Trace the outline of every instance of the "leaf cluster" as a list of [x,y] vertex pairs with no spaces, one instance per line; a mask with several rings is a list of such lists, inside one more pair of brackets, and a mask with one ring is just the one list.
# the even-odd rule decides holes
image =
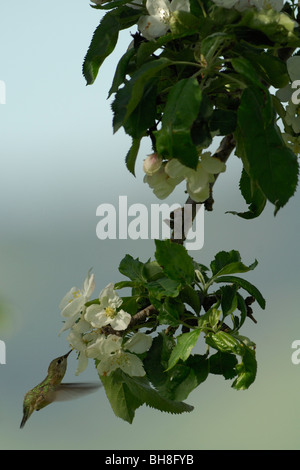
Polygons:
[[[103,382],[112,407],[117,415],[131,422],[136,408],[144,403],[159,410],[174,413],[191,411],[192,407],[182,402],[197,387],[207,379],[210,373],[223,376],[226,380],[233,379],[232,387],[238,390],[247,389],[255,380],[257,368],[254,343],[239,333],[248,315],[248,302],[250,298],[258,303],[261,308],[265,309],[265,300],[257,288],[247,280],[235,275],[253,270],[258,265],[256,261],[248,266],[243,263],[237,251],[219,252],[212,261],[209,268],[194,262],[184,247],[169,240],[162,241],[156,240],[155,260],[144,263],[127,254],[120,263],[119,270],[127,279],[115,284],[115,289],[131,288],[131,295],[123,298],[122,308],[126,309],[134,318],[142,310],[147,311],[147,307],[154,306],[150,315],[139,317],[139,321],[130,324],[125,334],[145,329],[147,334],[155,334],[151,348],[143,358],[146,376],[142,378],[129,377],[119,370],[104,378]],[[202,354],[194,353],[194,348],[200,348],[202,343],[205,349]]]
[[[175,158],[188,167],[196,169],[200,151],[208,147],[216,136],[234,135],[236,143],[236,155],[242,160],[243,168],[240,183],[241,193],[249,209],[244,212],[231,212],[247,219],[255,218],[261,214],[268,201],[274,205],[275,213],[286,204],[296,189],[299,169],[296,155],[287,147],[278,124],[278,100],[270,91],[270,87],[281,88],[289,83],[287,68],[281,52],[285,50],[293,51],[300,46],[299,28],[294,28],[295,22],[291,12],[278,12],[272,9],[260,10],[252,8],[243,12],[219,7],[208,1],[190,0],[191,12],[176,11],[171,17],[169,33],[149,42],[138,32],[133,35],[133,41],[118,63],[109,93],[114,99],[112,104],[114,133],[122,127],[132,139],[132,145],[126,156],[126,166],[135,175],[135,166],[141,141],[145,137],[151,137],[153,150],[167,160]],[[147,14],[146,7],[133,8],[122,0],[106,3],[97,9],[107,10],[95,32],[84,62],[83,71],[88,85],[93,83],[104,60],[114,49],[118,39],[119,32],[136,24],[141,16]]]

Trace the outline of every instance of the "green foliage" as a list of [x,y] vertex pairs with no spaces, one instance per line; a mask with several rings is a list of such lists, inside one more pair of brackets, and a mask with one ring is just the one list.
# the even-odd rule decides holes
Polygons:
[[[163,158],[163,165],[173,158],[190,169],[196,169],[203,150],[209,147],[216,137],[225,137],[234,142],[235,154],[242,163],[239,190],[248,207],[246,211],[229,211],[247,221],[261,216],[268,202],[274,206],[274,215],[294,196],[298,181],[299,167],[297,156],[283,135],[282,128],[294,138],[299,138],[286,119],[286,110],[275,95],[274,88],[283,88],[291,82],[286,61],[300,45],[300,34],[294,6],[287,4],[281,13],[271,8],[246,8],[242,13],[233,8],[221,8],[209,0],[190,0],[190,11],[175,11],[170,14],[168,31],[148,41],[139,31],[133,35],[133,41],[119,60],[108,96],[112,97],[113,125],[114,133],[122,128],[133,141],[125,159],[127,168],[134,176],[141,140],[150,136],[153,152]],[[212,374],[231,380],[233,389],[245,390],[255,381],[257,370],[254,342],[239,332],[250,316],[253,320],[251,304],[255,302],[265,310],[265,300],[258,288],[241,276],[255,269],[258,263],[244,264],[238,251],[219,251],[207,267],[193,259],[183,246],[171,240],[156,240],[155,259],[143,262],[127,254],[119,265],[119,271],[126,278],[115,284],[115,289],[131,289],[123,298],[122,308],[134,318],[123,334],[126,338],[141,330],[154,337],[150,349],[140,357],[145,370],[145,377],[131,376],[118,369],[101,378],[111,405],[116,415],[131,423],[136,409],[144,404],[162,411],[180,413],[193,410],[183,400]],[[127,0],[115,0],[93,7],[105,12],[94,35],[83,65],[83,73],[88,85],[93,83],[103,62],[114,51],[120,32],[139,23],[140,17],[148,14],[145,2],[137,8],[131,8]],[[225,162],[231,152],[225,158],[222,152],[215,155]],[[98,303],[97,299],[88,304]]]
[[[140,380],[119,372],[105,378],[104,383],[110,402],[116,414],[131,422],[135,408],[144,403],[161,410],[177,413],[188,411],[187,405],[178,402],[187,398],[190,392],[207,379],[210,373],[234,379],[232,387],[240,390],[248,388],[255,379],[256,373],[255,345],[246,337],[240,336],[239,331],[247,317],[247,299],[242,296],[241,289],[248,293],[257,301],[261,308],[265,308],[265,301],[259,290],[243,278],[231,275],[235,273],[245,273],[256,268],[257,261],[248,266],[243,263],[239,253],[235,250],[228,252],[222,251],[217,254],[210,264],[210,275],[208,268],[194,262],[184,247],[169,240],[162,241],[156,240],[155,260],[144,263],[127,254],[119,265],[119,271],[130,280],[115,284],[115,289],[132,288],[132,296],[138,304],[136,311],[151,305],[155,307],[150,316],[135,326],[135,329],[151,328],[151,332],[158,330],[151,347],[143,361],[147,378]],[[202,341],[208,349],[205,354],[192,353]],[[113,392],[117,380],[119,392]],[[141,400],[140,404],[134,398],[135,394]],[[154,392],[147,380],[152,384],[156,391]],[[159,396],[168,401],[160,402]],[[225,284],[219,288],[218,283]],[[216,283],[215,291],[211,290]]]

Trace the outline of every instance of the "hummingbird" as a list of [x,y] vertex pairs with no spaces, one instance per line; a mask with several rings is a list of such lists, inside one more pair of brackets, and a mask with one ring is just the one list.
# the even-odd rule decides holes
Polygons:
[[85,393],[89,393],[99,388],[102,384],[76,383],[61,383],[66,372],[67,366],[67,359],[72,350],[72,348],[68,353],[52,360],[48,368],[48,373],[45,379],[39,384],[25,394],[23,405],[23,417],[19,428],[23,428],[25,424],[34,411],[38,411],[52,403],[54,401],[61,401],[75,398]]

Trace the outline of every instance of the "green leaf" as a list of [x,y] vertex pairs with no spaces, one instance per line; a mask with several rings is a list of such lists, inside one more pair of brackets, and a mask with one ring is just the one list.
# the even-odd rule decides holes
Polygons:
[[158,300],[160,300],[165,297],[178,297],[181,285],[180,282],[166,277],[162,277],[154,281],[147,282],[147,287],[151,296],[152,296]]
[[206,343],[210,346],[214,348],[223,353],[232,353],[240,355],[241,353],[241,347],[239,341],[229,334],[223,331],[220,331],[216,333],[211,333],[209,332],[206,336]]
[[[125,132],[131,136],[135,139],[139,139],[144,136],[145,136],[149,128],[153,127],[155,124],[155,120],[157,113],[156,105],[157,85],[157,79],[152,77],[145,86],[142,96],[138,104],[128,118],[124,124]],[[114,110],[118,104],[118,100],[115,100],[114,105]]]
[[[118,119],[114,119],[114,133],[123,125],[124,125],[129,117],[138,105],[144,93],[144,90],[147,84],[153,77],[157,77],[162,69],[172,65],[173,62],[166,58],[161,58],[156,60],[152,60],[142,65],[132,76],[130,81],[126,83],[124,87],[119,90],[116,94],[115,101],[119,104],[114,104],[113,106],[118,109]],[[121,113],[121,106],[123,110]]]
[[248,175],[244,168],[240,180],[240,190],[246,202],[249,206],[247,212],[226,211],[245,219],[253,219],[257,217],[261,214],[264,209],[266,205],[266,198],[261,190],[255,181],[251,180]]
[[237,295],[237,287],[236,285],[230,286],[221,286],[221,305],[223,314],[223,318],[224,318],[232,313],[236,310],[238,304]]
[[209,122],[209,128],[211,132],[218,132],[218,135],[227,135],[232,133],[235,131],[237,123],[237,116],[236,112],[229,110],[215,109]]
[[199,293],[194,290],[190,285],[186,285],[181,291],[180,293],[180,297],[182,301],[192,307],[196,314],[199,314],[201,308],[201,304],[200,300]]
[[130,423],[133,421],[135,414],[135,410],[143,404],[143,400],[131,392],[127,384],[123,379],[123,375],[119,369],[115,370],[108,376],[102,376],[100,377],[105,389],[106,394],[114,413],[118,417]]
[[201,52],[208,62],[212,60],[213,56],[217,53],[219,56],[223,48],[227,46],[233,41],[233,36],[220,31],[219,31],[205,37],[201,42]]
[[269,93],[267,91],[263,94],[256,89],[247,88],[243,93],[240,106],[238,112],[238,121],[239,131],[236,136],[237,140],[241,143],[241,155],[245,168],[251,179],[257,183],[267,199],[275,205],[275,213],[282,207],[283,207],[294,193],[297,185],[299,168],[297,158],[289,148],[287,148],[277,127],[274,121],[275,115]]
[[83,64],[83,73],[88,85],[92,84],[96,79],[99,69],[104,61],[113,51],[117,43],[119,31],[135,24],[138,19],[139,15],[136,10],[125,6],[123,6],[106,14],[102,19],[99,26],[95,30],[94,34]]
[[289,82],[289,76],[287,70],[286,64],[277,57],[264,52],[257,53],[253,53],[246,51],[248,52],[244,52],[245,57],[250,60],[253,67],[258,71],[264,81],[276,88],[281,88],[286,86]]
[[226,353],[218,351],[218,352],[210,356],[209,359],[210,373],[218,375],[224,375],[225,380],[234,378],[238,374],[235,368],[238,362],[236,356],[230,353]]
[[131,377],[123,373],[122,378],[124,382],[138,403],[142,402],[147,405],[158,410],[175,414],[177,414],[185,412],[189,412],[193,410],[193,406],[187,404],[180,401],[173,401],[166,398],[162,396],[159,392],[152,388],[147,378],[145,377]]
[[193,407],[182,402],[169,400],[160,395],[156,390],[151,387],[149,382],[146,377],[131,377],[124,373],[119,368],[108,376],[100,376],[107,395],[115,415],[130,423],[133,421],[135,414],[135,410],[139,407],[144,404],[162,411],[173,413],[189,412],[193,410]]
[[131,173],[135,176],[135,164],[136,160],[139,150],[140,146],[141,138],[136,138],[138,139],[133,138],[131,147],[128,152],[125,159],[127,168],[130,172]]
[[174,85],[169,93],[162,120],[162,129],[154,133],[156,139],[157,151],[163,156],[167,158],[177,158],[183,164],[192,168],[196,168],[198,161],[198,153],[191,137],[191,128],[199,113],[202,97],[201,89],[197,80],[193,77],[181,80]]
[[242,345],[243,350],[241,363],[236,366],[236,368],[238,375],[234,382],[233,381],[232,387],[237,390],[244,390],[248,388],[254,381],[256,377],[257,369],[257,362],[255,356],[255,351],[244,345]]
[[272,9],[264,9],[259,11],[252,9],[248,9],[244,14],[240,25],[248,27],[252,29],[260,31],[266,35],[270,39],[274,42],[282,46],[299,47],[300,45],[300,41],[294,32],[294,20],[284,13],[276,11]]
[[257,266],[258,262],[256,261],[249,266],[247,266],[241,262],[241,258],[239,252],[235,250],[228,252],[222,251],[216,254],[215,259],[211,262],[210,266],[213,274],[214,274],[213,278],[210,281],[210,283],[214,282],[217,277],[225,274],[242,273],[252,270]]
[[236,72],[237,72],[243,76],[251,83],[252,83],[258,87],[264,88],[260,79],[255,69],[249,61],[243,57],[239,57],[231,60],[232,65]]
[[184,314],[184,304],[180,301],[171,297],[167,297],[161,305],[159,309],[159,314],[158,318],[161,325],[177,326],[179,325],[180,316]]
[[163,272],[162,269],[157,262],[158,261],[148,261],[148,262],[144,264],[142,272],[143,277],[149,281],[157,280],[163,276]]
[[265,309],[265,300],[259,290],[252,284],[244,279],[234,276],[221,276],[217,278],[216,278],[215,282],[220,283],[233,283],[237,285],[245,290],[256,299],[256,300],[262,309]]
[[172,13],[170,20],[170,29],[172,33],[178,35],[186,33],[190,35],[198,32],[202,23],[200,18],[198,18],[191,13],[180,10],[177,10]]
[[153,341],[152,345],[144,361],[144,367],[151,382],[156,389],[166,398],[174,400],[184,400],[189,394],[193,390],[201,383],[205,381],[209,372],[209,363],[206,356],[202,356],[198,355],[190,356],[184,364],[176,364],[170,371],[166,371],[168,360],[174,345],[174,340],[162,332]]
[[139,281],[144,282],[146,281],[143,276],[142,271],[143,273],[143,263],[139,261],[139,258],[135,259],[130,255],[127,254],[122,260],[119,265],[119,272],[127,277],[133,281]]
[[188,254],[185,248],[181,245],[175,243],[170,240],[160,241],[162,240],[155,240],[156,250],[155,257],[160,266],[162,266],[164,271],[169,278],[175,281],[181,282],[183,284],[191,284],[194,280],[194,267],[193,260]]
[[133,48],[129,48],[126,52],[122,57],[119,62],[116,69],[112,85],[109,91],[108,98],[112,95],[112,94],[117,92],[120,85],[124,82],[126,75],[128,67],[128,65],[130,61],[136,53],[136,50]]
[[195,329],[189,332],[182,334],[177,337],[177,343],[172,352],[169,359],[168,366],[169,371],[180,359],[186,361],[197,342],[199,336],[201,332],[201,329]]

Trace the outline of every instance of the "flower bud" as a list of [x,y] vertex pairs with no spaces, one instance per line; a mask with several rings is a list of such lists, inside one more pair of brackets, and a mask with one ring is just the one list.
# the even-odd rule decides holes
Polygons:
[[146,159],[144,161],[143,169],[146,174],[150,176],[151,176],[159,170],[162,164],[162,158],[158,156],[157,152],[152,154],[148,155]]

